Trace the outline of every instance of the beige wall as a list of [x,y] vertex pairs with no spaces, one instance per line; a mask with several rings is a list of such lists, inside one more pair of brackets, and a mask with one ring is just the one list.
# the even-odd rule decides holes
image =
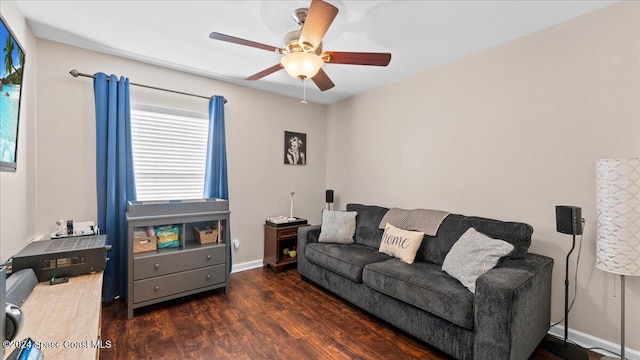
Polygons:
[[[577,299],[570,317],[570,328],[618,343],[620,310],[619,281],[611,275],[595,268],[596,217],[595,212],[595,160],[601,158],[640,156],[640,1],[621,3],[554,27],[478,53],[388,86],[342,101],[329,107],[327,131],[327,187],[335,189],[340,208],[351,202],[410,208],[421,207],[530,223],[535,229],[531,250],[555,258],[552,306],[552,321],[559,321],[563,315],[565,257],[571,246],[571,237],[555,232],[555,205],[573,205],[582,207],[586,225],[578,277]],[[640,350],[640,318],[636,315],[640,304],[640,278],[627,278],[627,346]]]
[[[313,222],[319,222],[324,200],[325,162],[325,107],[313,104],[303,105],[298,100],[225,83],[185,73],[44,40],[38,39],[39,60],[38,65],[38,176],[37,187],[39,196],[36,217],[37,230],[41,233],[49,233],[54,230],[56,219],[92,220],[96,218],[95,167],[95,120],[92,79],[69,76],[70,69],[92,74],[99,71],[127,76],[134,82],[208,96],[217,94],[225,96],[229,100],[225,108],[232,238],[241,240],[241,248],[234,252],[233,263],[236,264],[263,259],[263,226],[266,216],[289,214],[289,191],[295,191],[295,215],[307,218]],[[131,86],[131,102],[208,113],[208,100],[145,89]],[[307,133],[308,166],[288,166],[283,164],[284,130]]]
[[12,255],[19,251],[33,237],[35,229],[34,222],[34,213],[36,196],[35,187],[35,136],[34,138],[36,119],[36,67],[38,55],[35,38],[22,15],[13,2],[2,0],[0,4],[0,12],[24,49],[25,53],[25,69],[22,92],[20,120],[18,138],[17,171],[14,173],[0,172],[0,261],[4,262]]

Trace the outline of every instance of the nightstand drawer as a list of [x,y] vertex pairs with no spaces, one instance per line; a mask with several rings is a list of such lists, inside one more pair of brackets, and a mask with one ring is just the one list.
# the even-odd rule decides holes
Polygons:
[[296,228],[290,228],[278,229],[277,232],[277,238],[280,239],[286,238],[297,237],[298,231],[298,227],[294,227]]
[[225,263],[225,246],[223,244],[218,246],[207,246],[202,248],[186,250],[135,259],[134,260],[134,280],[139,280],[198,268]]
[[223,283],[225,282],[225,264],[219,265],[168,275],[136,281],[134,283],[134,303],[136,303],[164,297],[179,293]]

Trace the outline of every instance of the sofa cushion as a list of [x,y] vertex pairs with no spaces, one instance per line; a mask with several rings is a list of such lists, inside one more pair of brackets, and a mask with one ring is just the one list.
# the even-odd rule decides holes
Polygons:
[[354,238],[356,221],[355,220],[357,214],[356,212],[342,211],[333,211],[325,210],[322,215],[322,221],[321,232],[318,241],[323,242],[349,244],[354,243]]
[[355,242],[361,244],[366,245],[377,250],[380,246],[380,241],[384,230],[379,228],[380,222],[389,209],[382,207],[357,204],[347,204],[346,211],[356,211],[358,214],[356,218],[356,223]]
[[454,244],[469,228],[473,227],[478,231],[492,238],[503,240],[513,245],[514,249],[509,258],[517,259],[522,258],[526,255],[531,242],[531,236],[533,232],[533,228],[529,225],[524,223],[510,222],[505,222],[497,220],[478,217],[470,217],[457,214],[451,214],[444,219],[438,231],[437,236],[431,237],[426,235],[417,254],[416,259],[424,260],[435,264],[442,265],[446,256]]
[[403,230],[396,227],[387,223],[383,234],[379,251],[386,254],[398,258],[404,262],[410,264],[414,263],[415,256],[424,236],[423,232]]
[[473,293],[475,293],[475,286],[477,278],[488,271],[494,268],[500,259],[513,251],[514,246],[504,241],[498,239],[494,239],[476,231],[474,228],[469,228],[457,242],[453,246],[445,258],[441,269],[458,280]]
[[468,329],[473,329],[474,319],[473,301],[475,297],[462,284],[441,270],[440,266],[422,261],[417,261],[410,265],[403,262],[398,259],[393,259],[386,261],[366,265],[363,272],[363,283],[376,290],[447,320],[455,324]]
[[364,266],[368,264],[388,260],[392,257],[379,252],[375,249],[359,244],[345,244],[323,243],[309,243],[305,248],[305,257],[310,261],[326,269],[336,273],[358,283],[362,283],[362,275]]

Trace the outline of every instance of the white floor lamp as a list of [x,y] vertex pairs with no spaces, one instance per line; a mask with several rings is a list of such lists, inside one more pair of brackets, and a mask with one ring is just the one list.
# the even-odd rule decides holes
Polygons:
[[[640,276],[640,159],[636,158],[629,159],[609,159],[597,160],[596,170],[597,196],[597,234],[596,267],[602,270],[621,275],[621,359],[625,360],[625,276]],[[617,359],[619,358],[606,356],[601,359]]]

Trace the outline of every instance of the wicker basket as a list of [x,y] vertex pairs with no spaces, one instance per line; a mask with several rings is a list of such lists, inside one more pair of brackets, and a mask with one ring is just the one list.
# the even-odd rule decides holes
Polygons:
[[218,242],[218,229],[215,229],[209,226],[204,227],[194,227],[194,232],[196,240],[201,244],[205,244]]
[[136,253],[144,252],[149,251],[155,251],[157,248],[157,238],[155,237],[144,237],[142,238],[135,238],[134,241],[133,252]]

